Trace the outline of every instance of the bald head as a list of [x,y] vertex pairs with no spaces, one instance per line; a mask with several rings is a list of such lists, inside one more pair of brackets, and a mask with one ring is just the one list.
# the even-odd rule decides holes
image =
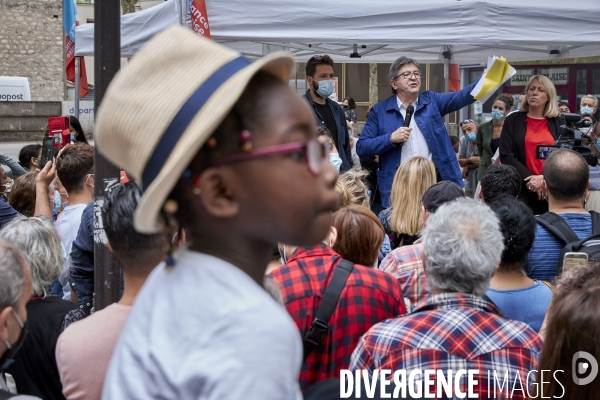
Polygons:
[[550,154],[543,167],[543,175],[548,191],[553,198],[559,201],[571,201],[580,199],[584,196],[588,186],[589,180],[589,168],[587,163],[583,157],[575,151],[563,148],[555,151]]

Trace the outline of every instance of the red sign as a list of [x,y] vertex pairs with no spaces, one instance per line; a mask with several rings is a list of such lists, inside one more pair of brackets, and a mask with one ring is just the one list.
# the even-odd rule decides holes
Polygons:
[[207,14],[205,0],[189,0],[189,1],[192,29],[200,35],[210,38],[210,31]]
[[61,148],[70,142],[70,120],[68,116],[60,116],[58,117],[52,117],[48,118],[49,136],[54,136],[55,140],[54,148]]

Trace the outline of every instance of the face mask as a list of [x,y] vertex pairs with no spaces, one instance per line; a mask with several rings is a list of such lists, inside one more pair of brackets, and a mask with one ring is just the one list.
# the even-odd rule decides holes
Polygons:
[[493,109],[491,112],[491,117],[492,115],[493,120],[498,121],[504,118],[504,112],[501,111],[497,109]]
[[59,213],[61,206],[61,198],[60,194],[56,189],[55,191],[55,195],[54,204],[55,206],[52,212],[53,215],[57,215]]
[[600,144],[598,140],[598,138],[594,144],[597,150],[600,151]]
[[467,135],[466,134],[467,141],[472,142],[474,142],[476,139],[476,133],[474,132],[472,132]]
[[337,172],[339,172],[341,167],[342,161],[338,153],[330,153],[329,158],[330,163],[336,168]]
[[327,98],[333,93],[335,84],[333,80],[325,80],[321,81],[315,81],[318,85],[318,89],[316,89],[317,94],[321,97],[323,98]]
[[342,108],[346,109],[349,107],[346,105],[342,105]]
[[11,345],[8,341],[5,340],[5,344],[7,348],[6,352],[0,357],[0,373],[4,372],[7,369],[14,363],[14,358],[18,351],[22,345],[28,332],[27,326],[27,322],[23,323],[13,308],[12,312],[14,317],[20,326],[21,327],[21,331],[19,336],[15,343]]
[[582,107],[581,106],[580,113],[581,115],[588,114],[593,114],[593,108],[586,106]]

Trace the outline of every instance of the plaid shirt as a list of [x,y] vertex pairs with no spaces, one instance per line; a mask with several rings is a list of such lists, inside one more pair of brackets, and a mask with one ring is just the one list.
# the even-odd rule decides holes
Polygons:
[[[377,323],[401,314],[406,314],[406,308],[397,282],[389,275],[371,268],[355,265],[341,294],[338,305],[329,322],[330,329],[319,346],[314,350],[303,364],[299,381],[303,390],[314,383],[329,378],[339,377],[340,369],[347,369],[350,363],[350,357],[361,336]],[[334,269],[341,262],[341,257],[328,246],[322,244],[309,248],[299,248],[290,258],[287,264],[269,274],[280,285],[286,308],[298,326],[303,337],[313,321],[315,312],[320,304],[324,291],[330,280]]]
[[[508,370],[511,390],[517,371],[524,386],[529,371],[537,368],[542,349],[542,341],[535,332],[526,324],[501,317],[497,308],[481,298],[472,295],[459,293],[446,293],[431,296],[412,314],[388,320],[373,327],[361,339],[352,357],[350,370],[365,369],[371,371],[379,369],[406,370],[407,378],[411,370],[479,370],[479,375],[474,376],[479,382],[474,391],[482,398],[493,397],[493,370],[500,384]],[[490,371],[490,396],[488,396],[488,371]],[[513,398],[520,398],[521,391],[514,391]],[[501,397],[498,384],[496,395]],[[535,388],[531,388],[531,394],[535,393]],[[433,375],[434,382],[437,388],[437,381]],[[466,379],[460,383],[466,386]]]
[[392,275],[398,280],[404,297],[408,298],[413,306],[417,306],[417,304],[426,299],[430,294],[430,289],[423,266],[422,257],[422,249],[421,238],[414,243],[414,245],[397,248],[386,256],[379,266],[378,269],[383,271]]

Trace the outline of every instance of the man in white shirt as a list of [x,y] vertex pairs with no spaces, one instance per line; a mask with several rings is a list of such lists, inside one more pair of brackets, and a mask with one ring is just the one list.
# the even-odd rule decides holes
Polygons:
[[[70,254],[73,241],[77,236],[83,211],[88,204],[93,200],[94,180],[94,151],[92,146],[82,143],[67,145],[59,154],[56,161],[58,178],[65,189],[70,203],[57,218],[55,225],[67,254]],[[66,262],[59,279],[64,291],[63,299],[71,300],[71,293],[68,281],[68,266]]]
[[[420,92],[422,76],[419,63],[413,59],[401,56],[390,67],[389,81],[394,95],[373,106],[357,144],[357,153],[360,157],[379,155],[379,166],[377,177],[384,209],[390,207],[390,197],[394,175],[399,165],[412,156],[422,156],[433,161],[440,179],[452,181],[463,187],[461,172],[447,131],[443,123],[442,116],[458,110],[476,101],[470,93],[476,85],[477,81],[458,92],[450,93],[438,93],[431,91]],[[414,114],[409,124],[405,127],[406,111],[411,104],[414,108]]]

